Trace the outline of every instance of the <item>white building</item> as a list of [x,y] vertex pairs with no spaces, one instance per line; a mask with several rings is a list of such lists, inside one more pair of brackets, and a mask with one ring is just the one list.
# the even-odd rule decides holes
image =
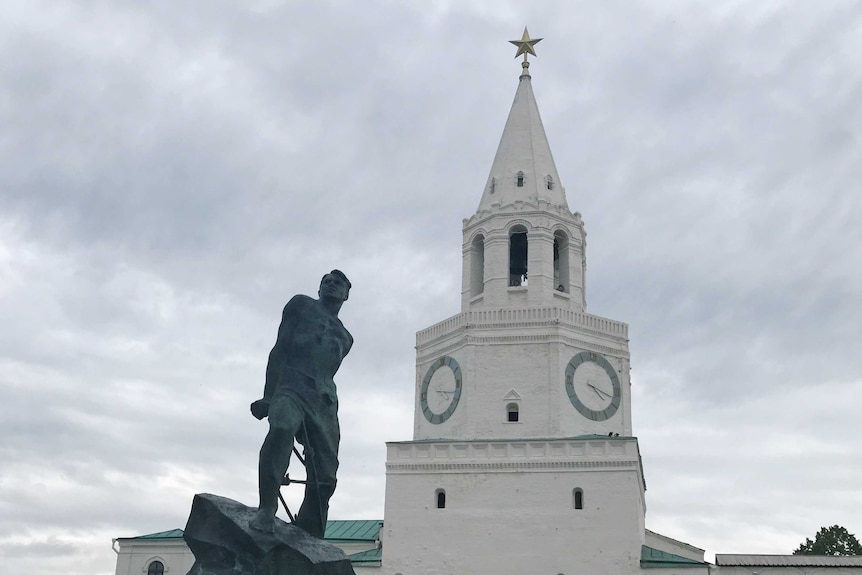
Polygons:
[[[757,572],[862,573],[862,558],[717,555],[716,566],[705,563],[703,550],[645,529],[645,484],[638,441],[632,430],[627,324],[586,313],[586,235],[581,215],[571,211],[543,127],[525,59],[509,116],[476,212],[463,222],[462,312],[417,333],[417,346],[413,440],[387,443],[385,519],[365,531],[359,541],[335,540],[350,553],[356,567],[387,575],[523,575],[614,575],[642,572],[695,575],[720,570],[732,575]],[[171,540],[154,536],[120,539],[117,575],[147,573],[154,561],[184,574],[194,561],[175,534]]]
[[586,235],[580,213],[572,213],[544,131],[525,60],[509,116],[476,213],[463,223],[462,312],[417,333],[417,370],[413,441],[388,443],[383,565],[383,573],[555,574],[588,573],[594,575],[639,572],[643,564],[677,565],[706,573],[703,551],[655,534],[647,545],[643,472],[637,438],[632,433],[627,324],[586,313]]
[[[167,531],[134,537],[113,539],[113,547],[118,556],[115,575],[186,575],[196,560],[183,539],[183,532],[180,528]],[[382,521],[378,520],[356,520],[339,521],[327,521],[325,536],[327,541],[341,548],[350,559],[355,571],[360,574],[365,572],[380,573],[381,546],[379,537]]]

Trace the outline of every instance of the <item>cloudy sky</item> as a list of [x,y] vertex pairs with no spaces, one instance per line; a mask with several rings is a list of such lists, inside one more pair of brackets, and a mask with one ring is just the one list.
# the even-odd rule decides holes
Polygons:
[[315,294],[321,274],[339,266],[355,284],[341,317],[357,341],[338,376],[343,438],[339,490],[332,502],[332,518],[383,518],[385,441],[412,437],[415,332],[460,311],[461,220],[475,212],[521,71],[508,40],[519,38],[525,24],[540,42],[532,83],[571,209],[582,212],[589,234],[588,311],[630,323],[635,434],[639,437],[647,484],[647,528],[716,553],[788,553],[823,525],[840,524],[862,536],[862,188],[862,5],[858,2],[677,1],[649,2],[458,2],[102,1],[5,1],[0,17],[0,554],[5,570],[18,573],[109,574],[115,566],[110,540],[184,526],[193,493],[209,491],[254,504],[257,451],[267,426],[248,415],[248,404],[259,396],[282,305],[295,293]]

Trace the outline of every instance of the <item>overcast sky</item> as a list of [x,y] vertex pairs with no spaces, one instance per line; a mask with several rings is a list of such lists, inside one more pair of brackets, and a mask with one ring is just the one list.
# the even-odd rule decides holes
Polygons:
[[113,574],[111,540],[184,526],[194,492],[211,492],[255,504],[257,452],[267,426],[248,415],[248,404],[262,393],[265,366],[284,303],[295,293],[315,294],[320,275],[338,266],[355,285],[341,316],[357,342],[338,375],[343,435],[339,490],[332,501],[331,518],[383,518],[385,442],[412,438],[415,332],[460,311],[461,224],[477,207],[521,72],[512,44],[526,25],[541,41],[531,68],[535,93],[571,210],[582,212],[588,233],[588,312],[630,324],[634,428],[645,464],[648,528],[715,553],[788,553],[823,526],[837,523],[862,536],[862,139],[862,3],[848,1],[474,2],[85,1],[5,1],[0,12],[0,561],[9,573]]

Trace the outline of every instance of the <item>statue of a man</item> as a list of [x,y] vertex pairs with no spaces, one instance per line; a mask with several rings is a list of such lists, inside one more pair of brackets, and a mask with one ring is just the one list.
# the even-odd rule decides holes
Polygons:
[[269,430],[260,451],[259,466],[259,508],[251,527],[265,531],[272,531],[278,504],[279,489],[288,467],[295,437],[305,448],[307,481],[304,500],[296,517],[296,525],[318,538],[324,538],[329,502],[336,485],[337,457],[340,435],[337,411],[338,406],[334,376],[353,343],[353,338],[338,318],[339,309],[348,298],[351,283],[341,271],[333,270],[322,278],[317,299],[297,294],[285,306],[276,342],[269,356],[263,398],[251,404],[252,414],[259,419],[269,416]]

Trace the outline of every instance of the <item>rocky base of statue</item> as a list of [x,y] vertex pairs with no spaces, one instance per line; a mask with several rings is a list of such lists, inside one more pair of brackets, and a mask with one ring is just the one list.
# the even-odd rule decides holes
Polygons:
[[195,557],[195,562],[188,575],[355,575],[350,562],[342,550],[308,534],[303,530],[276,518],[273,533],[268,533],[254,529],[249,525],[257,510],[227,498],[209,494],[197,494],[194,498],[190,515],[184,531],[184,539]]

